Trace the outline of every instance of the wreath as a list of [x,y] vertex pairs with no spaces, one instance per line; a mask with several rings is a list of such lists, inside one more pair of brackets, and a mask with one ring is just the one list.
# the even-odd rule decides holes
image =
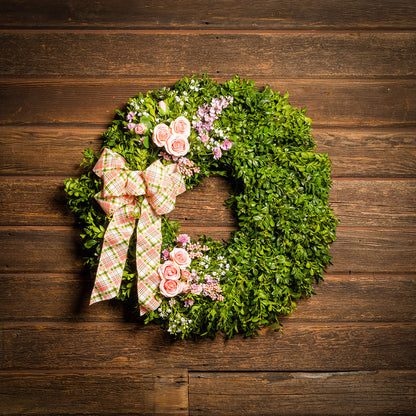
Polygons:
[[[236,77],[227,82],[217,83],[206,75],[180,79],[173,87],[154,90],[129,99],[123,111],[117,110],[115,120],[103,135],[103,146],[98,156],[90,149],[85,150],[83,164],[88,170],[78,178],[64,181],[69,207],[76,214],[83,229],[81,236],[86,250],[85,263],[96,275],[91,302],[113,298],[128,301],[145,317],[145,323],[155,322],[176,338],[213,337],[220,330],[229,338],[238,333],[253,337],[261,327],[272,325],[280,330],[279,318],[295,310],[297,298],[312,296],[314,282],[320,281],[325,268],[330,263],[329,246],[335,239],[337,221],[328,203],[330,184],[330,161],[327,155],[313,152],[315,146],[311,132],[311,122],[303,110],[293,108],[288,101],[288,93],[283,96],[267,87],[257,88],[254,82]],[[194,240],[180,232],[180,225],[168,217],[177,195],[200,184],[203,179],[213,175],[223,175],[231,184],[231,196],[225,203],[236,214],[239,229],[224,243],[204,236]]]

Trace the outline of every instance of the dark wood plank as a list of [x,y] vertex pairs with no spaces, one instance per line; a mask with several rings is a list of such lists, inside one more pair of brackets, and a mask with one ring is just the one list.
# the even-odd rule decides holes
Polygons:
[[328,273],[342,273],[346,272],[351,273],[383,272],[388,273],[393,272],[414,272],[416,269],[416,229],[412,228],[394,229],[365,229],[343,228],[339,227],[337,231],[337,240],[331,245],[330,252],[333,257],[332,261],[333,265],[328,268]]
[[399,227],[416,226],[416,180],[365,180],[339,179],[333,181],[333,185],[330,193],[330,203],[340,221],[340,226],[347,227],[361,226],[392,227]]
[[175,0],[175,8],[169,2],[158,0],[133,2],[115,0],[92,4],[81,0],[69,0],[57,2],[50,0],[44,0],[34,3],[30,1],[2,0],[0,4],[0,25],[4,28],[77,28],[152,29],[248,29],[252,30],[311,29],[415,29],[416,5],[410,0],[385,0],[375,5],[370,0],[348,1],[318,0],[311,4],[296,0],[285,0],[277,2],[270,0],[230,0],[226,1],[214,0],[209,2],[190,0]]
[[[75,219],[66,206],[66,201],[63,189],[64,178],[36,177],[3,177],[0,181],[0,225],[56,225],[73,224]],[[226,208],[224,201],[229,198],[231,185],[224,178],[214,177],[206,180],[198,187],[181,195],[177,198],[175,210],[169,214],[171,218],[181,222],[184,227],[211,227],[213,223],[219,224],[223,227],[236,227],[237,223],[232,211]],[[202,219],[200,210],[204,210],[204,216]]]
[[289,315],[284,319],[305,322],[333,322],[337,321],[366,322],[378,321],[383,322],[408,322],[416,320],[416,312],[413,301],[416,295],[416,288],[415,275],[388,275],[324,275],[325,281],[315,285],[316,295],[309,298],[300,300],[296,311]]
[[0,145],[1,149],[0,158],[0,175],[34,175],[38,176],[49,175],[72,177],[78,176],[85,170],[79,166],[83,158],[82,151],[89,147],[98,152],[102,144],[100,134],[104,131],[96,128],[67,128],[63,127],[55,128],[20,127],[12,130],[8,127],[2,126],[0,130]]
[[189,382],[189,402],[192,415],[236,415],[243,411],[245,415],[358,415],[415,414],[415,403],[414,387],[416,383],[416,371],[359,371],[357,372],[329,373],[322,372],[310,373],[252,372],[248,373],[234,372],[212,372],[190,373]]
[[257,34],[228,32],[216,33],[175,31],[167,33],[82,31],[78,32],[11,32],[1,34],[0,75],[4,77],[130,77],[138,76],[147,77],[180,77],[198,72],[203,68],[212,75],[232,76],[236,73],[249,78],[268,77],[280,78],[289,77],[297,78],[368,77],[415,77],[416,59],[415,49],[416,33],[408,32],[346,34],[334,32],[290,32]]
[[66,199],[64,191],[64,177],[57,178],[43,177],[34,178],[32,177],[4,177],[0,179],[0,207],[1,211],[0,218],[0,225],[61,225],[74,223],[75,218],[66,206]]
[[[416,271],[415,256],[416,228],[378,229],[343,228],[339,227],[337,233],[337,241],[331,245],[330,252],[333,257],[333,265],[328,268],[329,273],[410,273]],[[26,227],[0,227],[0,244],[3,248],[0,253],[0,272],[12,273],[17,272],[80,272],[82,263],[82,255],[80,241],[77,230],[71,227],[41,227],[30,226]],[[183,227],[182,231],[194,236],[205,233],[215,239],[221,240],[229,238],[232,228],[224,227],[211,228],[197,227]]]
[[[364,129],[321,128],[312,130],[317,144],[317,151],[329,154],[332,162],[332,177],[375,177],[379,178],[408,177],[414,177],[416,170],[416,132],[412,129]],[[37,176],[50,175],[71,177],[77,177],[83,170],[78,166],[82,160],[82,151],[89,147],[98,152],[102,144],[100,136],[104,129],[99,127],[20,127],[12,129],[8,126],[0,126],[0,133],[0,175],[33,175]],[[32,157],[35,153],[39,157]]]
[[[124,303],[117,301],[99,302],[96,307],[89,307],[89,299],[93,285],[93,277],[88,273],[69,274],[65,273],[59,273],[49,274],[45,273],[33,274],[3,274],[0,278],[4,289],[0,294],[3,310],[1,318],[4,322],[17,320],[24,321],[103,321],[120,322],[125,321],[133,317],[137,320],[138,316],[131,311],[129,316]],[[30,308],[22,308],[22,305],[30,305]]]
[[2,387],[2,399],[0,403],[0,411],[2,415],[22,415],[79,414],[121,415],[125,414],[156,415],[188,415],[188,375],[186,370],[151,368],[129,371],[97,371],[55,372],[57,371],[41,372],[28,371],[18,372],[2,372],[0,376]]
[[364,130],[348,129],[321,129],[313,130],[318,152],[328,153],[332,163],[332,177],[375,177],[379,178],[386,177],[390,178],[397,177],[415,177],[416,167],[416,132],[413,128],[408,130],[402,129],[368,129]]
[[[64,123],[99,125],[95,132],[96,136],[100,135],[114,118],[116,108],[122,108],[130,97],[142,92],[167,86],[171,87],[182,74],[174,78],[163,77],[158,73],[158,78],[106,79],[72,80],[15,80],[3,80],[0,84],[0,124],[12,124],[14,129],[17,124],[49,124]],[[268,78],[256,76],[252,78],[260,88],[267,84],[275,91],[289,92],[291,105],[298,108],[307,108],[307,114],[313,121],[313,126],[379,126],[416,125],[416,81],[412,79],[383,80],[329,79],[282,79],[270,73]],[[214,74],[219,81],[226,81],[233,76],[221,78]],[[183,73],[189,77],[193,73]],[[9,127],[8,135],[13,134]]]
[[[335,179],[330,194],[330,203],[342,226],[373,226],[396,227],[416,226],[416,180],[409,179],[391,180],[375,180]],[[0,181],[0,225],[71,225],[76,220],[67,207],[63,186],[64,177],[2,177]],[[236,227],[237,223],[232,211],[226,208],[224,201],[230,197],[231,185],[225,178],[213,177],[204,180],[200,186],[177,197],[176,208],[168,215],[173,219],[178,221],[185,227],[211,227],[213,223],[219,224],[223,227]]]
[[[416,322],[416,311],[414,307],[414,299],[416,295],[416,275],[389,275],[325,275],[325,281],[315,285],[316,296],[298,301],[298,308],[284,320],[289,324],[293,321],[304,322]],[[102,302],[90,307],[88,306],[94,278],[86,274],[49,274],[45,273],[29,274],[4,274],[0,275],[2,289],[0,293],[0,300],[3,310],[1,321],[107,321],[116,322],[137,321],[138,317],[128,306],[119,301]],[[25,308],[21,305],[30,305],[30,308]]]
[[162,368],[186,368],[192,371],[302,371],[339,371],[395,369],[400,370],[414,370],[416,363],[416,353],[414,347],[416,340],[416,323],[306,324],[284,321],[283,333],[265,328],[257,338],[245,338],[238,336],[226,341],[220,334],[215,340],[173,341],[167,332],[153,326],[145,326],[129,323],[122,324],[89,322],[24,324],[20,323],[4,323],[2,363],[2,369],[62,369],[101,368],[105,369]]

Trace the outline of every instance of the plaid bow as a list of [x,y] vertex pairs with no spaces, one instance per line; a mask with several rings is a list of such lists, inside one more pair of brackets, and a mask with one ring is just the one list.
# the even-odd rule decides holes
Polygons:
[[137,287],[141,315],[158,307],[160,303],[154,296],[161,279],[156,271],[160,263],[160,255],[162,239],[160,216],[173,210],[177,195],[185,191],[185,184],[182,176],[177,170],[176,163],[165,166],[158,160],[143,171],[131,171],[123,157],[107,148],[105,148],[93,170],[104,181],[103,190],[94,197],[108,215],[112,217],[105,234],[94,287],[91,297],[90,304],[117,296],[121,282],[130,240],[134,230],[136,219],[139,218],[137,224],[137,235],[136,258],[138,278]]

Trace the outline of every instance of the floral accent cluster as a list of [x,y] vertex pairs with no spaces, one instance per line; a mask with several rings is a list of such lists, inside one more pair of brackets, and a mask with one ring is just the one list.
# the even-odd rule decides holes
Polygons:
[[133,123],[133,121],[137,114],[137,112],[131,111],[127,114],[127,119],[128,123],[126,127],[129,130],[134,130],[135,133],[140,135],[144,134],[147,130],[147,128],[146,124],[141,122],[140,124]]
[[[158,271],[161,281],[159,286],[160,292],[164,297],[171,298],[181,294],[201,295],[209,298],[213,300],[224,301],[224,297],[221,295],[222,289],[219,284],[219,279],[213,276],[216,272],[209,274],[198,272],[194,269],[188,270],[193,259],[210,259],[205,253],[209,251],[209,247],[200,243],[191,243],[190,237],[186,234],[180,234],[177,239],[178,246],[170,250],[163,250],[162,255],[163,263],[159,266]],[[193,305],[194,301],[193,297],[187,297],[184,301],[184,306],[189,307]],[[206,261],[201,264],[206,264]]]
[[[213,98],[210,104],[205,104],[198,108],[192,124],[193,129],[198,133],[198,138],[205,146],[209,151],[213,151],[214,159],[220,159],[222,156],[222,152],[230,149],[233,144],[224,131],[214,127],[214,123],[218,118],[221,113],[229,104],[233,102],[233,97],[223,97],[219,98]],[[226,131],[230,131],[228,127]]]
[[200,168],[196,166],[194,162],[190,160],[185,157],[181,157],[178,161],[178,170],[181,174],[189,177],[195,174],[200,172]]

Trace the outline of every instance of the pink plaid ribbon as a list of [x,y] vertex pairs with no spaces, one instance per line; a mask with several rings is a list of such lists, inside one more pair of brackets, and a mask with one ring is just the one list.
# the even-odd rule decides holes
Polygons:
[[123,157],[107,148],[105,148],[93,170],[104,181],[103,190],[94,197],[107,214],[112,217],[105,234],[94,287],[91,297],[90,304],[117,296],[121,282],[127,256],[130,239],[134,231],[136,219],[138,218],[137,229],[136,262],[138,277],[137,288],[141,315],[158,307],[160,303],[154,296],[161,280],[156,270],[160,263],[160,255],[162,239],[160,216],[173,210],[176,202],[176,196],[185,191],[185,184],[182,176],[177,170],[176,163],[165,166],[158,160],[143,171],[131,171]]

